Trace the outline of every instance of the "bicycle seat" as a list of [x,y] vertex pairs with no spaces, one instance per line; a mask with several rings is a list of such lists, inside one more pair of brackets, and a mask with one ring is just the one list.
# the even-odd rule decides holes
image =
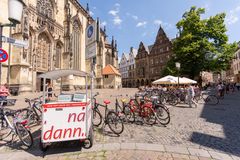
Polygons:
[[127,102],[127,99],[121,99],[122,102],[125,103]]
[[104,102],[106,105],[110,104],[110,101],[108,100],[104,100]]

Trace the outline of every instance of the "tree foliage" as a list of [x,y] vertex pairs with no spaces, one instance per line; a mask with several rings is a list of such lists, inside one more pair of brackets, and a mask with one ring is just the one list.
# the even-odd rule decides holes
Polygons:
[[175,62],[181,62],[181,75],[187,75],[192,78],[198,76],[201,71],[218,71],[227,69],[236,49],[237,45],[236,43],[228,44],[228,37],[226,33],[227,31],[226,27],[224,23],[225,17],[225,13],[221,13],[210,17],[206,19],[201,19],[201,15],[205,14],[205,9],[201,8],[191,7],[191,9],[183,14],[182,18],[176,25],[179,32],[179,36],[174,40],[173,45],[174,58],[167,64],[167,66],[163,72],[164,75],[172,73],[168,71],[173,71],[174,74],[176,74]]

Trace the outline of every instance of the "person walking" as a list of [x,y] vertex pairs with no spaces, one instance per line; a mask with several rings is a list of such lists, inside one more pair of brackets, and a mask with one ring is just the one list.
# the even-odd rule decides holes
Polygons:
[[240,91],[240,82],[237,82],[236,85],[238,91]]
[[194,100],[195,93],[194,88],[191,84],[190,86],[189,84],[187,92],[188,94],[188,99],[189,107],[192,107],[192,104],[194,104],[196,108],[197,106],[197,104]]

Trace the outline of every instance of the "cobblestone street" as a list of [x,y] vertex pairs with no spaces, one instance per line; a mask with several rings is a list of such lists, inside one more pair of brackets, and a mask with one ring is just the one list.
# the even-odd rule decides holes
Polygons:
[[[65,144],[57,144],[53,145],[46,154],[46,158],[53,159],[60,159],[59,152],[63,152],[64,158],[62,159],[75,159],[79,158],[86,159],[175,159],[204,159],[203,156],[207,159],[237,159],[240,154],[240,124],[238,123],[240,115],[239,109],[240,99],[240,92],[236,92],[228,95],[215,106],[201,104],[196,108],[190,108],[186,105],[179,105],[175,107],[169,106],[171,117],[171,123],[166,127],[159,125],[149,126],[140,124],[126,124],[124,132],[122,133],[120,137],[115,137],[104,132],[96,128],[94,137],[95,141],[94,147],[89,151],[94,151],[96,152],[86,153],[77,152],[80,148]],[[118,90],[98,90],[100,94],[97,101],[101,104],[103,99],[111,99],[111,106],[114,106],[114,98],[109,96],[112,94],[115,95],[123,94],[133,95],[137,89],[122,89]],[[0,157],[6,157],[7,160],[13,152],[15,156],[26,153],[14,145],[9,144],[7,148],[5,142],[0,142]],[[39,126],[35,126],[32,130],[35,140],[34,147],[27,151],[28,154],[37,156],[41,155],[38,147],[39,137],[40,135]],[[18,99],[15,108],[21,108],[26,106],[23,97],[36,97],[38,94],[26,94],[18,97],[12,97]],[[61,148],[67,148],[66,152]],[[12,157],[9,159],[13,159],[17,157]],[[117,150],[117,152],[111,151],[113,150]],[[108,130],[107,126],[105,129]]]

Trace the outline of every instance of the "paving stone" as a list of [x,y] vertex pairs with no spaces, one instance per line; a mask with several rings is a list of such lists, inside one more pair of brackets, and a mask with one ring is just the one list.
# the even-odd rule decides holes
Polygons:
[[136,143],[121,143],[120,146],[121,150],[135,150],[136,148]]
[[175,160],[176,158],[189,160],[189,156],[187,155],[175,153],[172,153],[172,156]]
[[210,159],[211,156],[210,155],[206,150],[200,149],[188,148],[189,153],[192,155],[196,156],[209,157]]
[[106,151],[111,150],[120,150],[120,143],[110,143],[106,144],[103,144],[103,150],[108,150]]
[[139,150],[155,151],[165,151],[163,145],[155,144],[140,143],[136,143],[136,149]]
[[189,154],[188,149],[185,147],[180,147],[174,146],[164,145],[165,150],[168,152],[178,153],[183,154]]
[[212,158],[219,160],[232,160],[232,156],[231,158],[229,155],[222,153],[211,151],[209,151],[210,154]]
[[239,156],[235,156],[233,155],[231,156],[233,160],[240,160],[240,157]]
[[189,158],[191,160],[198,160],[200,159],[196,156],[194,156],[190,155]]

